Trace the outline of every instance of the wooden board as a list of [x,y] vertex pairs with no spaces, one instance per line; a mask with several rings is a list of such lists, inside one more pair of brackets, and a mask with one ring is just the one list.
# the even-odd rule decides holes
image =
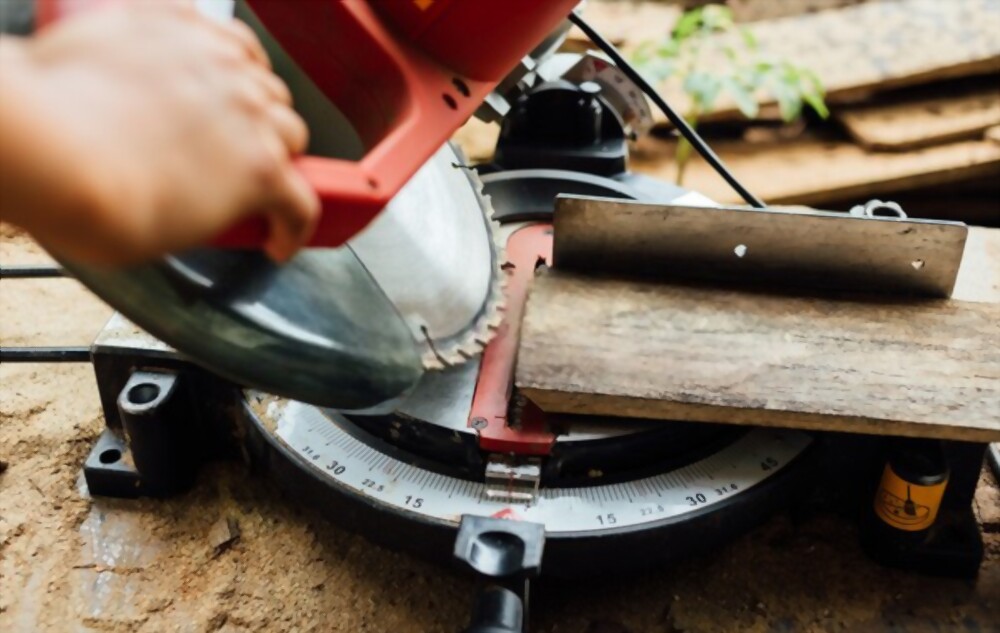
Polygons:
[[[822,207],[828,202],[852,199],[857,203],[895,192],[959,182],[980,178],[1000,179],[1000,143],[984,140],[961,141],[902,153],[871,153],[851,142],[805,136],[799,139],[771,143],[713,142],[713,147],[743,184],[769,204],[800,204]],[[676,170],[673,160],[674,142],[645,137],[636,144],[632,153],[631,167],[636,171],[669,181],[676,181]],[[738,195],[700,158],[694,158],[688,167],[683,186],[700,192],[721,203],[740,203]]]
[[1000,124],[1000,83],[977,90],[957,95],[948,95],[866,105],[835,110],[835,116],[861,145],[870,150],[902,151],[956,140],[982,138],[984,130]]
[[995,143],[1000,144],[1000,125],[987,129],[985,133],[985,138],[990,141]]
[[790,16],[812,13],[825,10],[835,9],[864,2],[866,0],[782,0],[778,2],[771,0],[727,0],[726,4],[732,9],[734,19],[738,22],[752,22]]
[[[682,13],[682,9],[678,6],[662,2],[609,2],[597,1],[583,4],[583,17],[601,33],[603,37],[617,46],[630,49],[642,42],[649,40],[658,41],[671,31],[675,22]],[[567,50],[588,50],[593,47],[588,38],[574,26],[567,36]]]
[[[836,9],[758,22],[750,25],[764,55],[776,59],[784,59],[811,70],[820,77],[827,91],[827,101],[832,104],[849,103],[879,91],[969,75],[1000,72],[1000,0],[872,0],[863,3]],[[669,12],[646,7],[652,3],[622,3],[627,9],[616,11],[605,9],[606,3],[595,2],[593,11],[588,10],[592,24],[613,39],[628,53],[646,41],[662,41],[673,26]],[[723,97],[718,99],[712,112],[702,118],[706,120],[742,118],[732,100]],[[686,112],[688,100],[678,84],[669,80],[659,87],[677,110]],[[702,52],[701,63],[707,68],[729,64],[721,51],[715,59]],[[625,13],[644,11],[643,20],[629,19]],[[772,101],[763,93],[757,96],[761,104]]]
[[526,396],[548,411],[787,427],[860,433],[934,437],[978,441],[1000,441],[1000,303],[967,299],[997,300],[996,270],[1000,267],[1000,230],[974,229],[970,236],[969,267],[964,264],[956,293],[967,301],[943,300],[883,302],[792,297],[586,277],[553,269],[535,280],[523,325],[516,384]]

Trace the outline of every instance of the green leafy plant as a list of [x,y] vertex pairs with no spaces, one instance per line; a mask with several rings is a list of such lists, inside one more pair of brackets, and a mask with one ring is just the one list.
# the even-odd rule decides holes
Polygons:
[[[763,95],[777,102],[782,120],[789,122],[800,117],[804,106],[808,104],[822,119],[830,115],[824,101],[825,90],[816,73],[785,60],[770,59],[760,51],[757,40],[751,30],[734,22],[731,10],[723,5],[710,4],[686,12],[680,17],[666,42],[645,42],[634,53],[633,60],[649,79],[657,83],[669,80],[678,82],[690,101],[684,117],[693,128],[702,116],[711,110],[717,98],[722,94],[728,95],[742,114],[751,120],[759,115],[758,96]],[[676,148],[677,180],[681,184],[693,147],[682,138]]]

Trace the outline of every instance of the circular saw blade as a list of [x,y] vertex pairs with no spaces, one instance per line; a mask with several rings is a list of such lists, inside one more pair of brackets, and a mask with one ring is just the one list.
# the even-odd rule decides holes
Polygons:
[[482,194],[482,184],[474,170],[463,165],[464,161],[453,146],[445,145],[414,176],[368,228],[351,240],[350,247],[406,321],[414,337],[421,345],[424,365],[429,369],[441,369],[461,364],[478,355],[492,338],[501,320],[503,296],[501,267],[502,247],[498,242],[490,198]]
[[341,410],[391,410],[428,370],[457,364],[481,351],[496,326],[501,297],[499,256],[494,241],[488,201],[481,196],[477,178],[461,165],[455,150],[445,146],[421,169],[419,176],[393,199],[387,220],[342,248],[304,250],[286,265],[276,265],[257,251],[202,249],[166,258],[161,262],[114,270],[63,262],[69,272],[127,318],[199,364],[233,382],[297,400]]

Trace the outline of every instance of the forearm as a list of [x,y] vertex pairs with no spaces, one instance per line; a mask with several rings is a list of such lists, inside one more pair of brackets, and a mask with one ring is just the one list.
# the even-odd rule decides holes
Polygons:
[[[80,164],[81,152],[65,139],[56,138],[55,129],[46,122],[50,98],[31,58],[30,41],[3,35],[0,39],[0,219],[22,227],[34,234],[59,244],[67,236],[92,233],[101,209],[101,187],[93,171]],[[60,95],[64,99],[72,99],[72,95]]]

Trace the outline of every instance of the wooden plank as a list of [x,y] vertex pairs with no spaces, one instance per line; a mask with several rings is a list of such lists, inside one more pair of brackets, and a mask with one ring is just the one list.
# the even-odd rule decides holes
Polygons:
[[1000,124],[1000,87],[990,86],[962,94],[902,100],[834,110],[835,116],[861,145],[870,150],[902,151],[957,140],[981,138],[986,129]]
[[[984,140],[963,141],[901,153],[871,153],[853,143],[813,136],[806,136],[793,140],[755,144],[731,141],[713,143],[713,147],[744,185],[769,204],[800,204],[824,207],[827,202],[853,199],[856,203],[895,192],[984,178],[996,179],[1000,174],[1000,143]],[[635,171],[670,181],[676,181],[676,169],[673,160],[674,142],[644,137],[633,147],[631,166]],[[739,197],[704,161],[696,157],[689,164],[683,185],[722,203],[742,203]]]
[[779,3],[772,0],[727,0],[726,4],[731,7],[735,21],[741,22],[753,22],[803,14],[813,13],[825,10],[835,9],[864,2],[866,0],[783,0]]
[[1000,125],[987,129],[984,136],[987,140],[995,143],[1000,144]]
[[[823,80],[829,104],[850,103],[878,91],[971,75],[1000,72],[1000,0],[873,0],[852,6],[754,23],[750,25],[764,55],[769,58],[789,60],[816,73]],[[623,3],[617,12],[605,7],[611,3],[594,2],[587,6],[594,27],[606,32],[628,53],[647,41],[663,41],[673,25],[666,10],[659,14],[649,3]],[[722,97],[702,120],[737,119],[742,118],[731,99]],[[689,100],[676,82],[668,80],[659,87],[674,107],[683,112],[687,110]],[[700,64],[707,68],[729,64],[721,50],[714,58],[702,50]],[[644,19],[634,20],[620,13],[644,11]],[[763,92],[757,99],[762,104],[768,104],[769,100]],[[769,118],[775,112],[764,112]]]
[[952,296],[954,300],[1000,304],[1000,229],[989,229],[971,226],[967,239],[965,253]]
[[1000,308],[996,271],[1000,268],[1000,230],[972,229],[968,265],[964,265],[955,294],[968,300],[888,301],[841,300],[783,296],[586,277],[553,270],[535,280],[523,325],[516,383],[521,392],[547,411],[801,428],[806,429],[988,441],[1000,441]]
[[[630,49],[642,42],[651,40],[658,41],[666,36],[682,13],[682,8],[662,2],[587,2],[583,7],[583,17],[593,26],[599,30],[603,37],[617,46]],[[571,50],[586,50],[592,48],[590,40],[574,26],[567,35],[567,48]]]

